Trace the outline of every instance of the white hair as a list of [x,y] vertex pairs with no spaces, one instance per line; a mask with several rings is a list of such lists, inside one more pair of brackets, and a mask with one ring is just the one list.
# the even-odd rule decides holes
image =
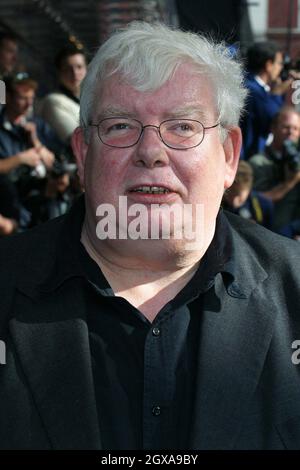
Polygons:
[[126,29],[114,33],[99,49],[88,68],[88,72],[82,84],[80,106],[80,125],[85,129],[90,124],[95,92],[101,89],[101,84],[115,73],[119,73],[127,83],[140,92],[153,91],[161,87],[166,81],[172,77],[178,66],[184,63],[191,63],[199,73],[204,74],[210,78],[214,88],[215,104],[219,122],[223,129],[223,138],[226,138],[226,130],[238,124],[245,99],[247,93],[243,81],[243,71],[241,63],[234,59],[226,46],[222,43],[216,43],[198,34],[170,28],[162,24],[151,24],[144,22],[136,21],[129,24]]

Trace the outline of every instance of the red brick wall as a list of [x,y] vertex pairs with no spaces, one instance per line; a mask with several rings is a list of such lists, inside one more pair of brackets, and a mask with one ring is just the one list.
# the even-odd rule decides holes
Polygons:
[[[298,24],[298,4],[300,0],[269,0],[268,5],[268,28],[283,28],[284,30],[280,32],[272,32],[268,31],[268,39],[276,41],[282,48],[283,52],[287,52],[288,40],[289,13],[290,1],[292,1],[291,5],[292,7],[291,27],[296,28],[300,27]],[[300,33],[292,32],[290,44],[290,56],[293,58],[300,58]]]
[[268,28],[277,28],[288,27],[289,21],[290,4],[291,6],[292,13],[291,18],[291,24],[293,28],[297,27],[297,20],[298,0],[269,0],[268,11]]

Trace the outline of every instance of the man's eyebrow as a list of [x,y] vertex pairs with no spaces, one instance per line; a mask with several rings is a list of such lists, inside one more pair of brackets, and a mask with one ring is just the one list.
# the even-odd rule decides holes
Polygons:
[[[207,120],[207,113],[202,110],[197,106],[193,105],[191,106],[183,106],[170,111],[165,112],[163,115],[163,119],[191,118],[199,119],[205,121]],[[128,111],[129,110],[120,106],[111,105],[104,108],[97,114],[96,119],[96,123],[103,119],[113,117],[122,116],[127,117],[136,118],[136,114]]]
[[204,112],[200,107],[192,106],[184,106],[180,108],[177,108],[165,114],[165,115],[167,119],[178,118],[193,118],[195,117],[201,119],[207,119],[207,113]]
[[135,117],[135,115],[124,108],[116,106],[108,106],[100,111],[97,115],[96,118],[97,122],[105,118],[115,117],[118,116],[131,117]]

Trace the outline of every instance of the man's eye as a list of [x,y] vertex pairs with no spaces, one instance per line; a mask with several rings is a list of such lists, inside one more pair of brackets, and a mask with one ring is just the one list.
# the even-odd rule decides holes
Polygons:
[[129,128],[129,127],[128,123],[116,123],[118,124],[114,124],[110,129],[115,130],[120,130]]
[[185,123],[184,124],[180,124],[179,128],[181,129],[179,130],[186,131],[192,130],[190,125]]
[[194,128],[192,124],[183,122],[184,123],[177,123],[169,127],[169,132],[179,133],[182,134],[186,134],[194,132],[195,129]]
[[131,126],[128,124],[130,123],[120,122],[119,122],[106,127],[106,132],[109,133],[114,133],[123,131],[131,129]]

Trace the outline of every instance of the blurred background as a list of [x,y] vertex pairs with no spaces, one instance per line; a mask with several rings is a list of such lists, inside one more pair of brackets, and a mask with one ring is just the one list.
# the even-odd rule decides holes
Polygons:
[[226,44],[234,57],[242,58],[245,74],[245,83],[249,93],[244,116],[241,122],[244,144],[241,160],[249,160],[250,165],[242,163],[230,194],[225,195],[224,206],[243,216],[293,238],[300,239],[300,91],[295,89],[300,86],[300,0],[51,0],[0,0],[0,95],[6,87],[6,99],[0,99],[0,172],[0,237],[25,230],[66,212],[76,197],[82,193],[70,144],[71,134],[78,124],[80,85],[85,76],[88,63],[98,48],[113,31],[134,20],[160,21],[172,26],[204,34]]
[[224,39],[230,44],[240,43],[241,47],[245,48],[254,40],[268,39],[275,40],[282,46],[283,51],[294,57],[300,56],[300,9],[299,0],[138,0],[0,0],[0,31],[14,32],[20,38],[20,50],[17,69],[29,71],[39,82],[43,82],[45,90],[50,89],[54,80],[53,59],[60,48],[67,43],[75,44],[79,48],[83,48],[90,56],[113,30],[135,19],[143,19],[148,21],[159,20],[191,30],[205,32],[220,39]]

